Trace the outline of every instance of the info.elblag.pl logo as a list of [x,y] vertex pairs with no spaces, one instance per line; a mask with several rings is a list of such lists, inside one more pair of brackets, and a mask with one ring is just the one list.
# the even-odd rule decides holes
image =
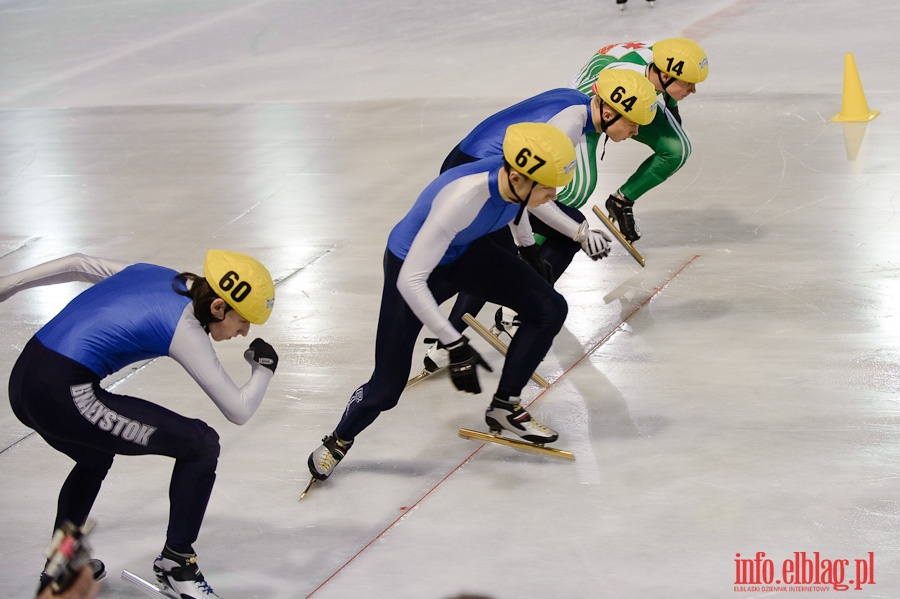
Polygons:
[[861,590],[864,585],[875,585],[874,552],[868,552],[865,558],[845,559],[826,559],[818,552],[794,552],[793,556],[778,562],[766,557],[766,553],[759,551],[752,557],[744,557],[738,552],[734,558],[735,570],[734,592],[776,592],[780,591],[809,592]]

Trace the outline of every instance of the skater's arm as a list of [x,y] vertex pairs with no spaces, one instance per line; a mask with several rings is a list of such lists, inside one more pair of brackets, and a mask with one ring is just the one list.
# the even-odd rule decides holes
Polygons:
[[245,424],[255,412],[261,403],[274,372],[263,365],[253,363],[250,379],[241,387],[237,386],[222,366],[216,354],[209,337],[193,314],[192,306],[188,304],[177,326],[169,350],[169,355],[180,364],[206,393],[229,421],[239,425]]
[[518,247],[526,247],[534,244],[535,242],[533,230],[531,226],[528,214],[531,210],[531,208],[526,208],[526,212],[523,215],[518,225],[511,221],[508,225],[513,235],[514,241]]
[[444,188],[435,198],[428,216],[413,240],[398,276],[397,287],[406,302],[422,323],[432,331],[445,346],[461,339],[461,335],[441,311],[428,286],[428,278],[444,257],[455,237],[474,221],[485,200],[475,189],[460,192]]
[[556,202],[548,202],[540,206],[527,209],[543,222],[555,230],[563,234],[568,238],[574,240],[578,232],[580,223],[573,219],[560,209]]
[[96,283],[117,273],[127,267],[131,263],[86,255],[79,252],[65,257],[46,262],[31,268],[4,276],[0,276],[0,301],[4,301],[13,295],[23,290],[35,287],[78,281]]

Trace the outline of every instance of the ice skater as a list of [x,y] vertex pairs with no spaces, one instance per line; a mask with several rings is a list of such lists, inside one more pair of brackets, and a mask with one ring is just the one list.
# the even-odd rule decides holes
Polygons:
[[194,547],[214,483],[220,447],[218,433],[202,420],[186,417],[138,397],[114,394],[101,387],[101,379],[134,362],[167,355],[177,361],[207,394],[230,422],[241,425],[248,421],[260,405],[279,361],[275,350],[263,340],[255,339],[243,355],[252,368],[248,382],[238,387],[221,366],[210,340],[220,341],[248,334],[251,324],[264,324],[274,305],[274,285],[268,270],[250,255],[211,249],[206,256],[202,276],[145,263],[134,264],[75,254],[0,278],[0,302],[27,288],[71,281],[94,282],[30,339],[18,359],[9,378],[9,395],[12,409],[21,422],[38,432],[49,445],[76,461],[60,492],[55,529],[68,522],[83,526],[116,455],[164,455],[176,460],[169,486],[170,514],[164,547],[152,566],[160,586],[173,597],[205,599],[218,598],[199,569]]
[[544,123],[521,123],[508,126],[502,142],[502,154],[447,170],[424,189],[409,212],[390,232],[383,261],[384,283],[375,344],[375,367],[370,379],[353,392],[337,426],[309,456],[308,465],[313,481],[327,479],[345,456],[360,433],[397,404],[407,382],[415,343],[423,324],[431,330],[450,354],[450,376],[457,390],[480,394],[478,367],[491,368],[443,314],[438,305],[462,290],[517,309],[522,325],[507,354],[499,383],[484,417],[490,430],[508,431],[534,444],[551,443],[558,438],[557,432],[537,421],[520,404],[519,396],[533,371],[544,357],[567,315],[566,300],[552,288],[539,264],[530,265],[486,238],[487,234],[516,222],[522,246],[534,246],[534,238],[524,211],[555,200],[557,188],[570,182],[575,166],[575,149],[569,137],[557,127]]

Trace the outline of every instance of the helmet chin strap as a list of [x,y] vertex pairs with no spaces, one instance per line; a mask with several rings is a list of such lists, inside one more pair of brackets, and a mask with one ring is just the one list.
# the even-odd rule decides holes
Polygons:
[[518,226],[522,217],[531,195],[536,185],[536,182],[532,180],[532,184],[526,197],[523,199],[519,196],[511,181],[511,172],[507,171],[507,175],[508,185],[512,193],[520,206],[517,214],[513,222],[515,226]]
[[618,111],[614,111],[616,116],[609,120],[605,120],[603,116],[602,109],[603,104],[601,104],[600,122],[601,130],[601,134],[605,134],[605,140],[604,138],[603,148],[600,159],[602,161],[605,156],[606,145],[609,140],[609,136],[607,132],[608,128],[618,121],[623,116]]

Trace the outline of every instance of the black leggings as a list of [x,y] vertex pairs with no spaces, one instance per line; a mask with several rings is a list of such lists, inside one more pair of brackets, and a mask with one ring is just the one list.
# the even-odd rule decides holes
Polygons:
[[[518,311],[521,325],[509,347],[498,386],[498,393],[518,396],[549,349],[567,314],[567,305],[563,297],[528,265],[484,236],[477,240],[452,264],[436,267],[428,279],[429,288],[439,305],[462,290]],[[409,307],[397,288],[398,273],[404,262],[387,250],[384,256],[384,285],[378,324],[375,352],[375,368],[370,380],[355,391],[336,430],[337,437],[351,441],[383,412],[396,406],[409,376],[416,339],[423,325]]]
[[169,487],[170,512],[166,542],[173,548],[188,549],[197,538],[215,479],[215,472],[220,449],[218,434],[201,420],[187,418],[160,406],[138,398],[111,393],[101,388],[99,377],[89,369],[43,346],[37,338],[31,338],[13,368],[9,384],[10,404],[19,420],[40,434],[49,445],[73,459],[76,463],[60,491],[55,528],[67,520],[79,526],[85,522],[116,454],[129,455],[164,455],[176,459]]

